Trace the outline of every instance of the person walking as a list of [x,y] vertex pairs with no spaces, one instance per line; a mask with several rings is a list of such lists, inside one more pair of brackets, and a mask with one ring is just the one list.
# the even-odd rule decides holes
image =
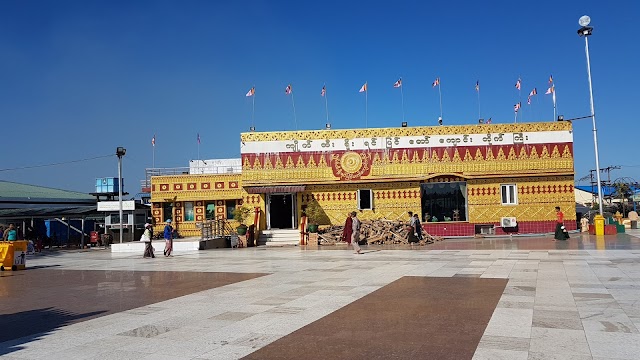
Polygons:
[[143,256],[143,258],[151,257],[149,258],[155,258],[154,251],[152,244],[152,235],[153,237],[152,229],[152,225],[148,223],[145,224],[145,229],[142,236],[142,240],[145,242],[145,248]]
[[555,209],[557,218],[555,232],[554,236],[554,240],[567,240],[569,237],[568,233],[565,228],[564,223],[564,215],[559,206],[556,206]]
[[348,214],[347,218],[346,218],[344,227],[342,235],[342,241],[346,242],[347,244],[351,244],[351,240],[353,231],[352,227],[353,225],[353,221],[351,215],[352,214]]
[[9,226],[4,232],[3,237],[3,241],[16,241],[17,239],[17,232],[15,228],[14,224],[9,224]]
[[299,222],[300,238],[300,245],[307,245],[308,235],[308,223],[307,225],[308,219],[306,213],[303,211],[301,215],[300,224]]
[[416,220],[412,211],[407,212],[409,216],[408,229],[408,241],[410,245],[414,245],[414,244],[419,242],[415,221]]
[[414,214],[413,216],[414,218],[414,222],[415,234],[419,241],[423,240],[422,229],[421,222],[420,222],[418,214]]
[[359,219],[357,218],[357,214],[354,210],[351,214],[352,222],[352,227],[351,244],[357,254],[361,254],[361,249],[359,245],[360,233],[361,223]]
[[172,254],[173,238],[173,228],[171,225],[171,219],[167,219],[166,224],[164,230],[164,235],[165,243],[164,256],[167,257],[172,257],[171,252]]

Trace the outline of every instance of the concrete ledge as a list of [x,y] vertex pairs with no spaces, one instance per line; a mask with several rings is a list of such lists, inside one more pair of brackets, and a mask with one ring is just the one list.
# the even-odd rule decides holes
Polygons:
[[[230,247],[229,246],[229,241],[224,238],[219,238],[207,240],[202,240],[195,238],[188,239],[174,240],[173,245],[173,253],[182,252],[188,252],[200,250]],[[111,244],[111,252],[116,253],[144,253],[145,243],[140,241],[135,241],[133,242]],[[154,240],[152,243],[155,249],[154,253],[162,253],[165,245],[165,240]]]

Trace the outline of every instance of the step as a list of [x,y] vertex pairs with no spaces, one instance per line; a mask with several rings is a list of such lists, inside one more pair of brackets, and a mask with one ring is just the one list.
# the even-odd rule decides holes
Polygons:
[[289,240],[285,241],[258,241],[258,246],[276,247],[289,246],[298,246],[299,244],[299,240]]

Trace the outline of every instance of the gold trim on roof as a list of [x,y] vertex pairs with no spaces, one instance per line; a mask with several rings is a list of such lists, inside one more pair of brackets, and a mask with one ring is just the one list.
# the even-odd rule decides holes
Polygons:
[[572,122],[564,121],[559,122],[548,122],[469,125],[435,126],[402,127],[396,128],[345,129],[343,130],[314,130],[292,131],[262,132],[251,132],[241,133],[241,142],[247,142],[259,141],[300,140],[345,139],[377,137],[387,137],[445,135],[503,133],[535,132],[546,131],[568,131],[572,130]]

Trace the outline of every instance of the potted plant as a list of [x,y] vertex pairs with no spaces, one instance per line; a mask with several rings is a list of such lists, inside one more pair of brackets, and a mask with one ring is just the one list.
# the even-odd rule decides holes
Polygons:
[[311,201],[306,207],[305,212],[307,216],[308,222],[308,232],[312,233],[316,233],[318,230],[318,226],[321,219],[323,215],[323,211],[319,204],[315,201]]
[[245,220],[249,217],[251,213],[251,209],[247,207],[243,206],[239,206],[241,207],[236,207],[233,212],[234,221],[235,220],[237,221],[241,224],[236,228],[238,235],[245,235],[247,231],[248,226],[244,224]]

